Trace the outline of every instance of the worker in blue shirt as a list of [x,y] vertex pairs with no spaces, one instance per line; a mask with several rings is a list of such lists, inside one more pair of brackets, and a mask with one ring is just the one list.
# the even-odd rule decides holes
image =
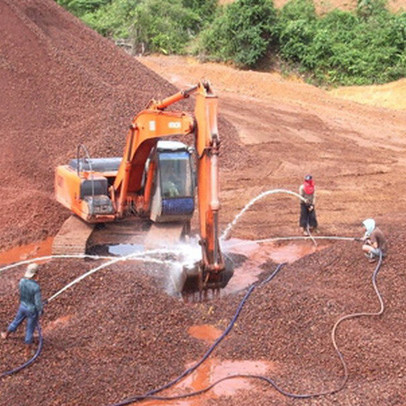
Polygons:
[[8,327],[7,331],[0,334],[3,339],[7,339],[10,333],[14,332],[23,321],[27,319],[25,342],[28,346],[27,349],[27,353],[30,353],[31,347],[33,340],[33,334],[38,322],[38,318],[43,312],[43,305],[40,287],[37,281],[39,266],[35,262],[27,266],[24,276],[19,282],[20,302],[17,313],[14,319]]

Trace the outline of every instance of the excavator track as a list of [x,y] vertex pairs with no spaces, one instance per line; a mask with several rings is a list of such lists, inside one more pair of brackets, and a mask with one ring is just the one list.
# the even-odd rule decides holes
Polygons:
[[111,223],[93,224],[88,224],[75,215],[71,215],[65,222],[57,235],[54,239],[52,250],[52,255],[86,254],[96,252],[100,252],[101,247],[105,247],[106,255],[109,247],[121,245],[130,245],[142,247],[143,250],[148,250],[160,248],[171,247],[181,240],[184,233],[185,223],[152,223],[136,217]]
[[65,222],[54,239],[52,247],[52,255],[61,255],[84,254],[86,253],[87,242],[94,228],[93,224],[86,223],[78,217],[72,214]]

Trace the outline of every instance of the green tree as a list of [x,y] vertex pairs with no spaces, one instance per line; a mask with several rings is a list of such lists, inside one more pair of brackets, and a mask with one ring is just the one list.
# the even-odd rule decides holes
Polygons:
[[387,4],[387,0],[357,0],[357,5],[356,12],[358,17],[362,18],[367,19],[372,16],[377,15],[384,13],[388,13],[388,10],[386,8]]
[[279,47],[281,56],[291,62],[299,63],[306,59],[312,59],[307,55],[309,46],[313,41],[316,34],[315,30],[317,19],[314,4],[311,0],[290,0],[282,9],[278,19],[277,30],[279,43]]
[[145,52],[149,51],[167,53],[183,53],[187,44],[196,35],[207,20],[213,17],[217,0],[204,1],[200,0],[59,0],[65,2],[72,12],[73,2],[100,2],[98,7],[83,8],[81,17],[85,23],[103,35],[117,39],[127,39],[131,41],[137,51]]
[[272,0],[238,0],[222,8],[219,13],[212,23],[201,33],[198,50],[199,54],[205,54],[209,55],[215,59],[225,61],[232,61],[242,67],[251,67],[256,65],[260,59],[264,57],[274,41],[275,34],[276,12]]
[[199,16],[192,10],[183,6],[182,0],[144,0],[135,8],[132,23],[132,34],[135,44],[138,46],[142,45],[145,50],[166,53],[183,53],[186,46],[190,39],[194,37],[198,31],[200,20]]
[[277,12],[271,0],[237,0],[229,5],[219,6],[217,0],[55,0],[78,16],[91,27],[106,36],[118,39],[126,38],[132,41],[137,52],[187,53],[193,51],[208,59],[222,61],[231,61],[241,67],[254,67],[270,52],[276,52],[285,66],[303,72],[309,80],[322,84],[363,84],[382,83],[406,77],[406,13],[391,14],[386,7],[386,0],[359,0],[355,12],[335,10],[322,16],[316,15],[313,0],[291,0]]
[[405,54],[406,21],[404,16],[390,14],[381,0],[362,0],[356,12],[335,10],[321,17],[315,14],[313,5],[307,0],[292,0],[282,9],[278,21],[278,27],[280,50],[280,54],[287,63],[299,68],[300,72],[304,73],[318,83],[345,84],[343,85],[382,83],[402,77],[406,74]]
[[202,28],[204,24],[213,20],[218,6],[218,0],[183,0],[183,4],[185,8],[187,8],[191,10],[199,16],[200,23],[198,29]]
[[131,22],[134,17],[134,9],[140,4],[142,0],[111,0],[93,12],[90,12],[82,16],[83,21],[92,28],[104,36],[115,38],[127,38],[130,36],[131,28]]
[[77,16],[80,17],[90,12],[94,12],[99,8],[111,2],[111,0],[56,0],[58,4],[59,4]]

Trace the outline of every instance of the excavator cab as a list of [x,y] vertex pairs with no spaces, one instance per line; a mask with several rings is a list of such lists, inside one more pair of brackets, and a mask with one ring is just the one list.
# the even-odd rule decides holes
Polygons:
[[191,152],[187,145],[176,141],[158,141],[154,154],[154,158],[156,170],[155,189],[151,201],[150,219],[155,222],[188,222],[192,217],[195,209],[194,192],[195,186],[194,175]]

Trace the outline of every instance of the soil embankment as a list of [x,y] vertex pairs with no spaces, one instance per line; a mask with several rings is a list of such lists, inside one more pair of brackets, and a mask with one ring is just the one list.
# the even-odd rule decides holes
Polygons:
[[[145,107],[149,99],[166,97],[177,91],[175,87],[84,25],[51,0],[15,1],[1,0],[0,5],[0,31],[1,37],[0,74],[0,120],[2,127],[2,145],[0,162],[2,198],[0,205],[0,225],[13,223],[13,227],[2,227],[3,231],[0,237],[0,251],[18,244],[42,239],[57,232],[68,213],[56,204],[53,194],[54,168],[75,157],[78,144],[84,144],[92,157],[122,156],[128,127],[134,115]],[[223,133],[233,133],[232,127],[221,122]],[[183,109],[191,105],[183,103]]]

